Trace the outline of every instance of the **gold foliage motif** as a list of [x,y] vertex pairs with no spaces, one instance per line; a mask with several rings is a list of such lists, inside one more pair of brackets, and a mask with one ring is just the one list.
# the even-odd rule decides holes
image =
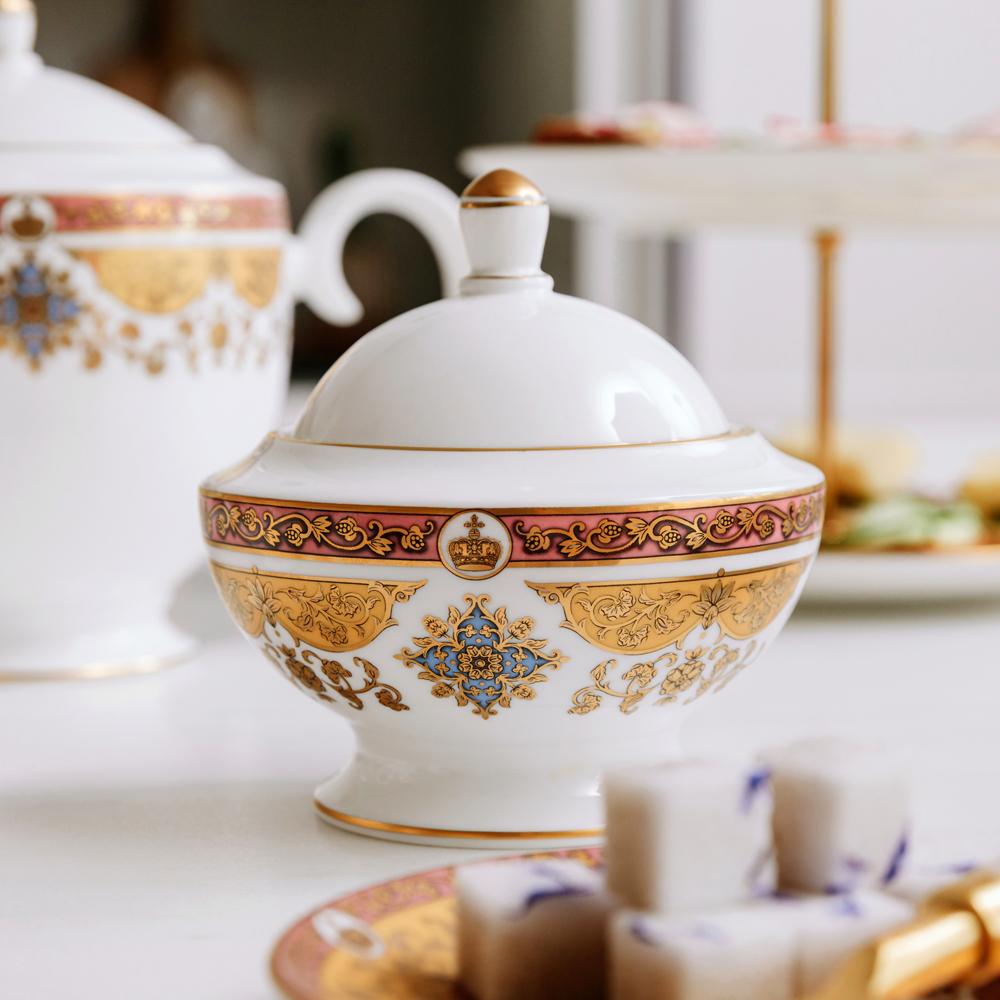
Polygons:
[[177,311],[192,301],[202,293],[212,271],[212,250],[204,248],[147,248],[77,250],[74,255],[91,266],[101,287],[129,307],[146,312],[164,314]]
[[651,580],[619,582],[547,584],[527,582],[547,603],[562,605],[564,625],[595,646],[618,654],[647,654],[681,642],[697,627],[706,629],[718,623],[722,636],[743,640],[761,631],[777,617],[792,597],[810,559],[806,558],[787,563],[727,574],[721,569],[717,575],[662,581]]
[[281,249],[261,247],[217,248],[203,247],[139,247],[122,249],[78,250],[73,254],[92,268],[101,287],[129,307],[145,312],[163,314],[178,311],[203,293],[210,278],[230,279],[238,294],[253,307],[264,308],[275,295],[280,271]]
[[281,249],[254,247],[232,248],[225,251],[225,268],[238,294],[254,308],[265,308],[272,300],[276,292],[280,273]]
[[[45,357],[63,351],[77,353],[85,371],[97,371],[107,358],[120,358],[155,376],[181,362],[193,374],[205,363],[237,369],[246,364],[263,365],[275,349],[287,348],[287,329],[282,316],[254,316],[276,297],[282,251],[266,248],[137,248],[125,250],[81,250],[44,261],[31,249],[0,272],[0,348],[26,359],[30,370],[41,370]],[[91,286],[93,279],[127,306],[147,314],[119,316]],[[202,297],[209,279],[230,277],[233,287],[220,296]],[[250,309],[235,301],[238,294],[250,305]],[[92,277],[81,273],[88,267],[95,271]]]
[[381,681],[379,668],[365,658],[353,657],[354,666],[363,673],[363,681],[357,686],[353,686],[354,673],[337,661],[323,658],[311,650],[298,649],[288,645],[265,641],[264,651],[277,666],[284,669],[291,680],[318,699],[332,703],[337,695],[350,707],[361,711],[364,707],[362,696],[371,692],[381,705],[393,711],[408,711],[410,707],[402,701],[401,692],[393,686]]
[[651,660],[638,663],[622,671],[618,687],[608,676],[618,667],[616,659],[604,661],[591,670],[591,684],[576,691],[569,714],[586,715],[601,706],[604,696],[619,699],[619,710],[624,714],[632,714],[647,696],[654,695],[656,705],[693,701],[712,690],[720,690],[752,662],[759,650],[756,642],[752,641],[740,648],[723,640],[710,645],[668,651]]
[[241,629],[253,638],[261,637],[266,623],[273,627],[279,624],[289,633],[296,647],[301,643],[332,652],[351,651],[365,645],[387,628],[398,623],[391,617],[395,602],[406,602],[425,582],[386,582],[359,579],[341,580],[296,576],[230,568],[213,563],[212,569],[218,589],[232,616]]

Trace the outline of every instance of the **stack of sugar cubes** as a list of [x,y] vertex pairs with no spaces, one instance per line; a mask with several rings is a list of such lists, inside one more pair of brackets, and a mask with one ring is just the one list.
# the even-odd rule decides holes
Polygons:
[[911,920],[915,901],[890,892],[907,847],[907,787],[900,768],[878,751],[834,740],[810,740],[767,753],[755,770],[723,762],[685,761],[608,774],[604,786],[606,821],[605,873],[567,859],[527,859],[472,865],[458,870],[459,978],[475,1000],[589,1000],[794,1000],[815,991],[849,954],[871,939]]

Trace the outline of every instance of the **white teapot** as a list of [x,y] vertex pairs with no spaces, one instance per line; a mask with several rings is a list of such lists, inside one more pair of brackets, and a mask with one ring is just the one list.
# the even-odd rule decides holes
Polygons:
[[249,174],[217,148],[201,145],[160,115],[90,80],[44,66],[33,50],[36,12],[28,0],[0,3],[0,448],[5,556],[0,582],[0,676],[95,676],[156,668],[190,651],[191,640],[171,624],[167,613],[176,585],[199,560],[198,527],[189,495],[206,470],[248,449],[277,421],[287,386],[293,302],[301,297],[329,321],[353,322],[361,309],[332,263],[357,217],[373,210],[400,211],[426,233],[437,250],[447,291],[453,291],[465,259],[452,231],[453,195],[434,181],[398,170],[353,177],[320,197],[304,219],[300,238],[290,236],[285,193],[278,183]]
[[782,454],[755,432],[731,426],[699,375],[670,345],[639,323],[603,307],[555,293],[540,265],[548,220],[546,199],[528,180],[508,171],[494,171],[466,188],[458,212],[471,266],[457,296],[397,317],[362,338],[321,379],[292,432],[270,434],[242,464],[208,478],[201,491],[203,527],[215,580],[236,624],[291,683],[352,723],[359,743],[353,762],[316,789],[315,808],[335,826],[390,839],[489,846],[582,843],[600,836],[599,775],[607,769],[647,763],[669,755],[679,719],[690,704],[725,687],[753,663],[781,628],[799,595],[819,543],[824,485],[818,469]]

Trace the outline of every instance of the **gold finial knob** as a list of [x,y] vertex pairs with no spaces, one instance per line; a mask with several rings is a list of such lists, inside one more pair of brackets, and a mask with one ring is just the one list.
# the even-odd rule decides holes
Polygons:
[[545,204],[545,199],[541,191],[529,180],[517,172],[507,169],[496,169],[480,176],[471,182],[464,190],[461,197],[461,207],[497,207],[517,205],[530,205]]

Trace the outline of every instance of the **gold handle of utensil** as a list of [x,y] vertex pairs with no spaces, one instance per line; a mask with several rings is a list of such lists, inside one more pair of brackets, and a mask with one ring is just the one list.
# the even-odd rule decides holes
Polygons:
[[934,893],[922,904],[916,919],[905,927],[881,936],[851,956],[824,985],[804,1000],[915,1000],[943,987],[959,984],[977,986],[1000,976],[1000,873],[980,870]]

